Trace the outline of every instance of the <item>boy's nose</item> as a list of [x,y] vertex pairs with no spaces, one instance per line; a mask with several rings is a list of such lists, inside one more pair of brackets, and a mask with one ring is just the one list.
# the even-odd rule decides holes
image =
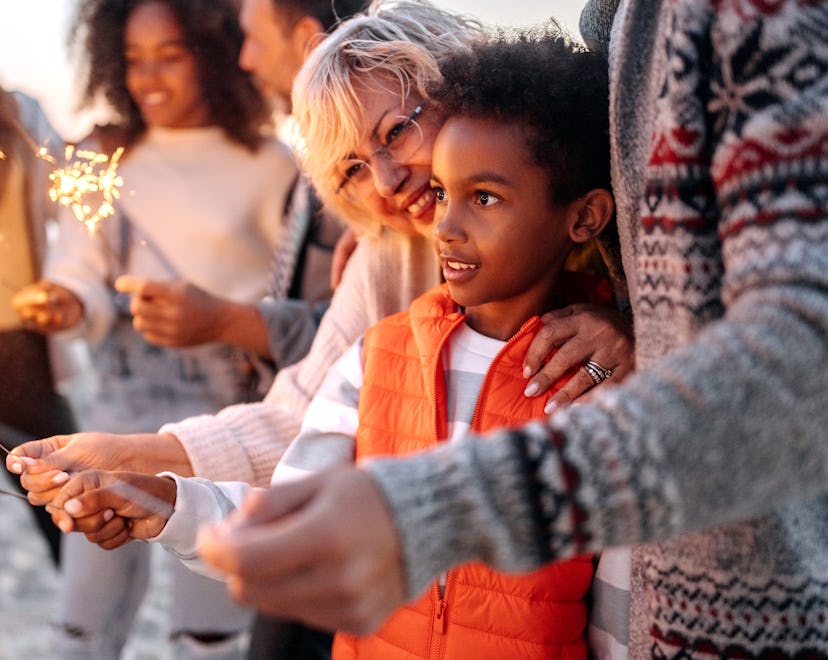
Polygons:
[[435,220],[433,226],[433,234],[435,239],[441,242],[448,243],[455,242],[463,239],[465,235],[460,225],[456,220],[456,217],[449,207],[435,213]]

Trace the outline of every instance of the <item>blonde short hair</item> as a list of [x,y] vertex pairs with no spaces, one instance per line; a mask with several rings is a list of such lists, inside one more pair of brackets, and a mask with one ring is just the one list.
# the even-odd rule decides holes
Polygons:
[[347,221],[368,228],[376,228],[376,221],[368,216],[364,208],[335,193],[339,178],[337,165],[349,156],[365,135],[365,127],[361,125],[361,107],[356,90],[357,83],[368,77],[373,80],[378,76],[394,80],[403,103],[413,89],[425,98],[427,84],[439,78],[439,64],[444,57],[469,43],[483,32],[483,26],[474,19],[439,9],[426,0],[375,0],[365,13],[346,20],[311,53],[294,82],[292,104],[296,123],[295,148],[302,164],[323,202]]

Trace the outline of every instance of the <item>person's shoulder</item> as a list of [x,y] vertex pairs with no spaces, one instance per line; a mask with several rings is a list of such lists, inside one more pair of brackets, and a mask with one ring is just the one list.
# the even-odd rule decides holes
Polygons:
[[63,140],[53,127],[40,102],[34,97],[20,90],[11,90],[10,94],[17,107],[17,117],[20,123],[34,141],[50,150],[57,148],[61,145]]
[[384,317],[378,321],[372,326],[366,330],[364,342],[367,350],[372,349],[377,344],[376,339],[378,334],[383,338],[393,337],[395,343],[404,343],[407,339],[413,335],[411,312],[410,308],[389,315]]
[[266,136],[256,152],[256,157],[264,161],[281,165],[285,164],[289,164],[295,167],[295,158],[292,149],[280,139],[274,136]]
[[19,114],[23,115],[27,112],[34,114],[43,114],[42,108],[38,100],[26,93],[16,89],[9,92],[17,105]]

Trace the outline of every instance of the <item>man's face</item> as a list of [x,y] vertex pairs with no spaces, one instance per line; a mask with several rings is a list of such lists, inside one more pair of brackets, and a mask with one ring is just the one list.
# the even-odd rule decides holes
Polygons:
[[245,38],[239,58],[240,67],[252,74],[261,92],[268,97],[286,104],[287,109],[290,110],[290,97],[293,80],[304,61],[306,44],[298,42],[292,19],[279,15],[273,0],[243,0],[240,15],[240,22]]

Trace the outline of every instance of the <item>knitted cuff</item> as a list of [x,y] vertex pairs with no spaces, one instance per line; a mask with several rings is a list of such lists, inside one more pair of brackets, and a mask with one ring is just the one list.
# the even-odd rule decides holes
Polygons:
[[535,535],[534,521],[523,461],[513,440],[506,432],[483,439],[472,437],[460,443],[446,443],[428,452],[403,458],[374,459],[365,463],[384,495],[395,522],[402,547],[408,598],[418,596],[438,574],[458,564],[479,560],[503,570],[516,571],[530,570],[541,563],[540,545]]
[[[243,481],[252,484],[256,483],[255,471],[247,457],[247,453],[236,439],[233,433],[228,432],[228,425],[220,418],[208,414],[189,418],[177,423],[172,423],[162,426],[158,433],[170,433],[178,439],[188,456],[194,475],[216,481]],[[228,456],[232,456],[234,460],[228,460]]]

